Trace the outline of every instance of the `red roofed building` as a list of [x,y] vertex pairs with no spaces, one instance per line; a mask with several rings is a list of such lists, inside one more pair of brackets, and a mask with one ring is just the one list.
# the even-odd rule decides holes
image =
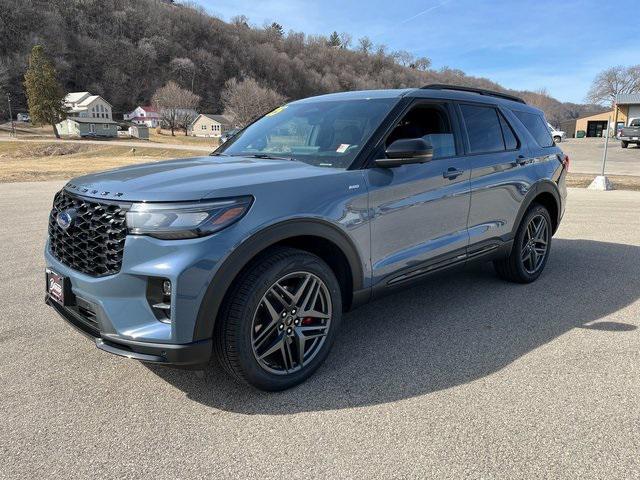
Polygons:
[[150,128],[155,128],[159,126],[161,122],[161,118],[160,114],[156,110],[156,109],[150,106],[139,106],[131,112],[124,115],[124,120],[129,121],[133,123],[141,125],[145,125]]

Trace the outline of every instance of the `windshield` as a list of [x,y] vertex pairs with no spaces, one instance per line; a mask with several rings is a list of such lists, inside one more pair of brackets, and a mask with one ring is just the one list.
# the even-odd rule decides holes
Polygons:
[[640,126],[640,119],[635,119],[631,121],[630,126],[632,127],[636,127]]
[[351,164],[374,130],[398,101],[398,97],[383,99],[364,99],[337,101],[319,101],[285,105],[274,110],[249,126],[241,133],[219,148],[213,153],[236,156],[255,156],[265,158],[283,158],[297,160],[311,165],[345,169]]

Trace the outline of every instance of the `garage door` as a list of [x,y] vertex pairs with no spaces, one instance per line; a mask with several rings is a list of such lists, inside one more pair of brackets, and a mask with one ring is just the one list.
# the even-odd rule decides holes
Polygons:
[[633,119],[640,118],[640,105],[630,105],[629,108],[629,122]]

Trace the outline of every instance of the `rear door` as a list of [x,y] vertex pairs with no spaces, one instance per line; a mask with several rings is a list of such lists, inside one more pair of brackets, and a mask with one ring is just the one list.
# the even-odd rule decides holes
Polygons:
[[405,165],[393,168],[370,167],[366,172],[369,191],[369,202],[373,217],[371,223],[371,259],[374,283],[393,283],[428,271],[448,262],[463,260],[468,242],[467,219],[470,201],[469,188],[470,169],[466,157],[457,155],[463,151],[458,120],[452,102],[434,102],[421,100],[414,103],[408,111],[379,145],[376,154],[384,157],[384,148],[391,142],[400,138],[426,138],[434,147],[434,158],[426,163]]
[[471,201],[469,213],[469,247],[467,252],[469,257],[488,252],[498,247],[509,238],[517,218],[520,206],[530,186],[535,179],[535,172],[532,159],[527,146],[518,136],[513,126],[513,113],[492,104],[458,103],[458,109],[463,124],[466,158],[471,168],[470,183]]

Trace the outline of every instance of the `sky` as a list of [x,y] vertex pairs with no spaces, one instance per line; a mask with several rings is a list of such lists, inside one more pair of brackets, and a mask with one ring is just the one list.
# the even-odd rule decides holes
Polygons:
[[428,56],[432,61],[432,68],[449,67],[459,69],[470,75],[486,77],[508,88],[523,90],[546,88],[551,95],[562,101],[582,103],[593,79],[599,72],[611,66],[640,64],[640,28],[638,24],[639,0],[361,0],[345,0],[196,0],[207,12],[227,21],[236,15],[245,14],[252,25],[261,26],[276,21],[287,30],[301,31],[307,34],[328,34],[334,31],[350,33],[355,40],[366,35],[376,44],[384,44],[391,50],[406,50],[417,56]]

